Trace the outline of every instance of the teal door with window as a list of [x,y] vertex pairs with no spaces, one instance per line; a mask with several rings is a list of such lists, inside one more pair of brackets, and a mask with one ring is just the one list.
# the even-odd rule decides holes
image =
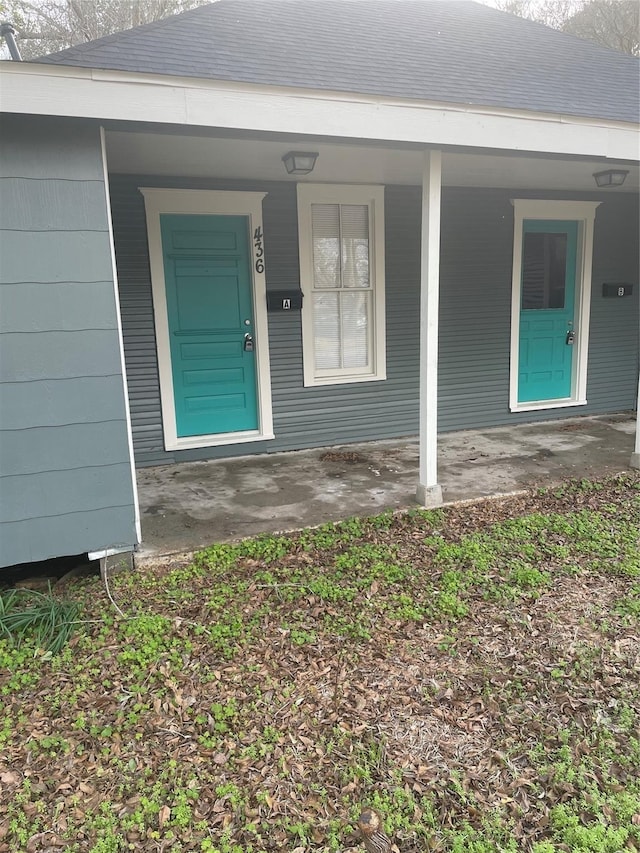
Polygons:
[[183,437],[256,430],[258,423],[255,352],[253,342],[254,321],[247,218],[242,216],[190,215],[160,215],[177,437]]
[[566,399],[572,396],[573,357],[575,333],[574,320],[576,282],[576,262],[578,223],[574,221],[524,220],[523,228],[519,337],[518,403]]

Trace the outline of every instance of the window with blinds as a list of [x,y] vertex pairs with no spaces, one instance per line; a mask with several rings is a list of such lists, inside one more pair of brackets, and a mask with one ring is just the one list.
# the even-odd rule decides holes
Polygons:
[[[376,234],[381,230],[382,207],[381,188],[337,187],[302,185],[298,187],[300,223],[301,267],[305,297],[303,313],[303,341],[305,361],[305,384],[321,384],[384,378],[384,351],[380,351],[380,337],[384,348],[384,280],[378,269],[384,246],[377,246]],[[371,198],[371,189],[375,189],[380,201]],[[383,332],[379,332],[381,311]]]

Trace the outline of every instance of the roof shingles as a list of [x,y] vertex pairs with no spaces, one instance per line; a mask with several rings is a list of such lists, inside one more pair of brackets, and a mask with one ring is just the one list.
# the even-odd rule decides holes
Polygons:
[[359,93],[423,100],[575,115],[634,122],[639,118],[640,62],[632,57],[467,0],[222,0],[182,14],[65,50],[38,60],[45,63]]

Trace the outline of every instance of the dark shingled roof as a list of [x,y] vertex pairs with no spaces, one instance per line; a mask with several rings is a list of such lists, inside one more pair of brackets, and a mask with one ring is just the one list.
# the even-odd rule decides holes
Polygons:
[[221,0],[179,15],[67,49],[39,60],[46,63],[362,93],[431,101],[492,106],[627,121],[639,120],[640,60],[468,0]]

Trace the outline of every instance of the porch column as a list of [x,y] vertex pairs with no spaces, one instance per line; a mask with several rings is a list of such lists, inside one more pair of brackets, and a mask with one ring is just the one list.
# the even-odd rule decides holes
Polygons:
[[438,482],[437,469],[437,445],[438,335],[440,236],[441,179],[441,151],[425,151],[422,184],[420,327],[419,437],[420,449],[419,479],[416,496],[419,503],[426,507],[434,507],[442,504],[442,489]]
[[639,375],[637,402],[636,400],[637,410],[635,438],[635,444],[634,451],[631,456],[630,466],[634,468],[640,469],[640,377]]

